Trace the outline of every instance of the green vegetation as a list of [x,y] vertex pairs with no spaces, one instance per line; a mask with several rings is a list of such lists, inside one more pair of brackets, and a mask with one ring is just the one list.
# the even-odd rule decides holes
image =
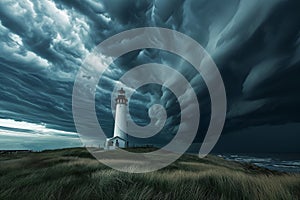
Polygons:
[[13,199],[31,200],[40,199],[130,199],[250,199],[300,199],[300,174],[288,174],[276,172],[253,166],[253,165],[227,161],[215,156],[209,156],[203,159],[190,155],[184,155],[177,161],[168,167],[155,172],[143,174],[136,174],[124,173],[110,169],[91,157],[89,153],[82,148],[47,151],[39,153],[9,154],[4,154],[0,155],[0,200]]

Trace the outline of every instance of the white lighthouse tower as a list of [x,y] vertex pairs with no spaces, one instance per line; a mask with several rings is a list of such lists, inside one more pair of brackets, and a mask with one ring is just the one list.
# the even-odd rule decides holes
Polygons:
[[106,142],[106,148],[109,149],[114,149],[117,147],[124,148],[128,146],[127,135],[127,103],[128,101],[125,95],[125,92],[122,87],[119,91],[118,89],[118,95],[116,99],[115,98],[116,104],[115,121],[114,130],[114,134],[112,138],[108,138]]

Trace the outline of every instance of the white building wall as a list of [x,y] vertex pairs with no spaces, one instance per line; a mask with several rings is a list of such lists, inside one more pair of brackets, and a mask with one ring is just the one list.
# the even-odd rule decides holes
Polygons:
[[[119,147],[120,148],[125,148],[126,146],[125,141],[118,139]],[[117,139],[114,140],[114,145],[116,145],[116,143]]]
[[[111,138],[107,139],[105,146],[105,148],[108,150],[112,150],[117,148],[115,147],[124,148],[126,147],[126,141],[123,140],[119,138]],[[119,144],[117,147],[117,140]]]

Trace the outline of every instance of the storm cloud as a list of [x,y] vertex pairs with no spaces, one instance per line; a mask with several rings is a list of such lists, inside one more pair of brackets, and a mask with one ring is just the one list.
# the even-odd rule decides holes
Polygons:
[[[299,122],[300,102],[299,88],[300,80],[300,2],[296,0],[229,0],[224,3],[214,0],[134,1],[113,0],[109,1],[77,0],[72,1],[64,0],[51,1],[47,0],[36,1],[26,0],[22,1],[2,0],[0,4],[0,119],[9,120],[42,126],[60,140],[70,140],[69,144],[75,145],[73,135],[61,135],[59,131],[76,133],[72,115],[72,93],[75,77],[85,57],[102,41],[115,34],[132,28],[153,26],[169,28],[186,34],[201,44],[211,56],[217,65],[223,78],[227,94],[228,108],[224,134],[228,134],[251,127],[271,125],[279,125]],[[198,136],[195,142],[199,142],[205,133],[210,117],[210,101],[207,89],[200,75],[196,73],[187,62],[170,53],[151,49],[144,49],[123,55],[110,67],[103,82],[107,87],[98,88],[97,98],[107,98],[120,77],[123,73],[137,65],[152,62],[162,63],[175,68],[184,74],[197,92],[201,111],[201,122]],[[155,103],[162,103],[167,109],[169,118],[163,133],[154,138],[149,142],[164,140],[168,141],[175,134],[180,113],[174,95],[166,88],[152,85],[141,88],[135,95],[130,106],[130,113],[138,124],[148,123],[147,108]],[[110,109],[110,99],[102,105],[97,105],[97,110],[103,117],[98,121],[105,126],[106,133],[110,136],[114,122]],[[4,143],[18,141],[16,133],[12,138],[12,132],[19,133],[25,132],[13,123],[10,128],[0,124],[2,138],[10,138],[5,140],[0,139],[0,149]],[[42,131],[38,128],[34,133]]]

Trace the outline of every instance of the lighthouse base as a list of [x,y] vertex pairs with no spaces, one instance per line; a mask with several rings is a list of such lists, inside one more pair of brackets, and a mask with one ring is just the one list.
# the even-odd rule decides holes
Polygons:
[[127,141],[122,138],[118,136],[114,136],[116,137],[109,138],[106,140],[105,149],[110,150],[112,150],[118,148],[124,148],[128,147],[128,141]]

